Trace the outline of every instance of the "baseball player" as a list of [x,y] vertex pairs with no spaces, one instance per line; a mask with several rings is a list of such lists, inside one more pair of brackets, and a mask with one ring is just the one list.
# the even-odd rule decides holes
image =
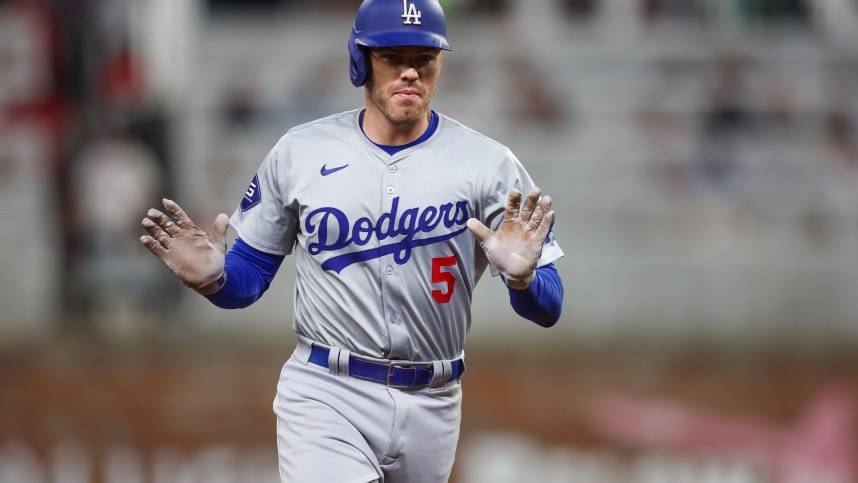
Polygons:
[[[297,348],[282,369],[273,406],[276,415],[280,474],[283,482],[445,482],[451,473],[459,433],[464,344],[471,321],[471,301],[475,285],[487,267],[508,285],[512,309],[522,316],[548,328],[561,317],[563,284],[552,262],[564,255],[550,232],[554,218],[549,196],[542,196],[510,149],[429,108],[449,45],[444,14],[437,0],[365,0],[359,7],[348,44],[351,82],[364,90],[365,106],[292,128],[271,148],[231,218],[218,214],[208,234],[196,226],[175,202],[164,199],[165,213],[152,208],[142,223],[150,235],[140,241],[166,264],[182,282],[222,308],[246,307],[265,292],[286,254],[294,253],[297,266],[293,324],[298,338]],[[230,224],[239,234],[228,254],[224,239]]]

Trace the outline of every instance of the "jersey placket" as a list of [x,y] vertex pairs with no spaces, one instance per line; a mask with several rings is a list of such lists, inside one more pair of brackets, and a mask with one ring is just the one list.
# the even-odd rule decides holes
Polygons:
[[[404,329],[401,325],[401,311],[396,298],[396,287],[400,282],[399,277],[403,267],[397,265],[392,254],[383,257],[380,266],[381,274],[382,308],[390,342],[390,349],[389,358],[403,358],[408,353],[408,337]],[[393,213],[394,200],[400,196],[399,189],[401,185],[401,173],[398,165],[394,162],[389,162],[384,169],[381,177],[382,197],[382,213]],[[400,199],[395,216],[391,218],[391,233],[396,230],[403,208]],[[395,242],[401,237],[397,235],[383,241],[381,245]]]

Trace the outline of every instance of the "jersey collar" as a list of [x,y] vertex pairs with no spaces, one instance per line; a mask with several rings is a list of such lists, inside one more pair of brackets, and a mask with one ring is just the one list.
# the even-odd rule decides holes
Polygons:
[[365,135],[362,125],[365,109],[361,109],[358,115],[357,123],[364,138],[371,143],[392,157],[400,153],[405,150],[420,144],[429,139],[436,132],[439,122],[439,115],[434,111],[430,110],[430,121],[426,130],[420,137],[413,141],[404,145],[392,146],[375,143]]

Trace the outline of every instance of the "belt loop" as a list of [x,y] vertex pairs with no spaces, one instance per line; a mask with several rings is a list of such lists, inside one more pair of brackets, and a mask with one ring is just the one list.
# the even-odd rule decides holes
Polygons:
[[339,368],[339,372],[343,377],[348,378],[350,374],[349,364],[351,351],[347,349],[340,349],[337,364]]
[[312,342],[308,339],[298,334],[296,348],[293,354],[296,360],[300,362],[305,365],[308,363],[310,357],[312,346]]
[[432,361],[433,371],[433,375],[429,382],[429,388],[439,388],[444,387],[452,374],[452,362],[445,360],[443,361]]
[[328,361],[328,365],[329,373],[336,376],[340,374],[340,367],[339,360],[341,349],[333,347],[329,348]]

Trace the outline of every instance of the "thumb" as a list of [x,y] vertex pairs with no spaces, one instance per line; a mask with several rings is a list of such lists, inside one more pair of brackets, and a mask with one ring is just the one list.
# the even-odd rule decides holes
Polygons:
[[225,239],[229,224],[229,219],[227,215],[221,212],[214,220],[209,237],[212,244],[219,248],[225,247]]
[[494,232],[477,219],[475,218],[470,218],[467,222],[467,226],[476,239],[482,244],[484,243],[494,235]]

